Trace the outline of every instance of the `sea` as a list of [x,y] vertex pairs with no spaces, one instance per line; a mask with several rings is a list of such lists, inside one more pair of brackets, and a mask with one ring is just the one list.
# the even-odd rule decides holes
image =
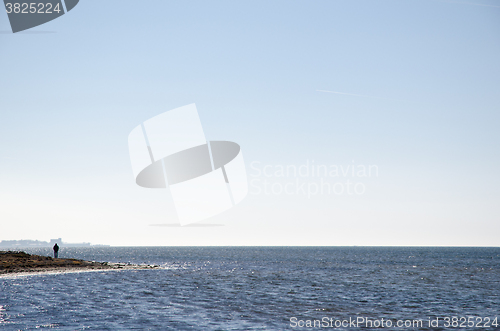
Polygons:
[[[392,247],[105,247],[67,248],[61,247],[60,257],[100,261],[160,265],[160,269],[43,274],[0,277],[0,330],[300,330],[500,330],[500,248]],[[29,253],[51,256],[50,248],[25,249]]]

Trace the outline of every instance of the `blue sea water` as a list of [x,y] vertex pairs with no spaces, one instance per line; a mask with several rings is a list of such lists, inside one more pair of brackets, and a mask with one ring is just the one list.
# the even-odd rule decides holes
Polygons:
[[[500,330],[495,324],[495,318],[500,319],[500,248],[480,248],[296,247],[96,247],[92,248],[62,248],[59,256],[99,261],[157,264],[163,268],[156,270],[135,270],[35,275],[0,278],[0,330],[29,330],[42,329],[65,330],[263,330],[376,329],[376,321],[391,321],[392,327],[384,325],[377,329],[395,330]],[[359,319],[371,320],[372,324],[345,325],[347,321]],[[51,249],[28,249],[29,253],[50,255]],[[395,327],[397,321],[418,323],[411,326]],[[428,325],[437,318],[438,327]],[[316,320],[315,328],[305,327]]]

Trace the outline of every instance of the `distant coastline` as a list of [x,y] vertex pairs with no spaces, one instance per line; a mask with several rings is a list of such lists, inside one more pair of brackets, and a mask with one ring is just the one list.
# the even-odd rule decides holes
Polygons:
[[0,241],[0,248],[9,248],[14,249],[21,248],[44,247],[53,247],[56,243],[62,247],[110,247],[110,245],[97,245],[85,242],[83,243],[67,243],[62,241],[62,238],[58,238],[56,239],[51,239],[48,243],[47,241],[31,240],[4,240]]

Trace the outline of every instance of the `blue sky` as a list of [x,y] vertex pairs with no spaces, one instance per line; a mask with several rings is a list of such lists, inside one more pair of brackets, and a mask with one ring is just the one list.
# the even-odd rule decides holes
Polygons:
[[[22,33],[12,34],[5,12],[0,18],[0,239],[47,239],[61,237],[65,240],[122,245],[500,245],[500,152],[500,3],[496,1],[371,0],[367,1],[150,1],[146,2],[82,0],[71,12],[55,20]],[[364,184],[367,192],[355,196],[319,194],[314,196],[250,194],[239,206],[204,222],[225,226],[192,228],[154,227],[149,224],[176,223],[175,211],[167,191],[143,189],[135,185],[128,155],[127,136],[136,125],[160,113],[195,102],[208,139],[235,141],[241,145],[251,180],[263,181],[252,177],[251,165],[300,165],[311,162],[328,165],[377,165],[380,173],[376,177],[352,179]],[[296,178],[268,178],[274,182],[283,184]],[[347,93],[352,95],[323,92],[319,90]]]

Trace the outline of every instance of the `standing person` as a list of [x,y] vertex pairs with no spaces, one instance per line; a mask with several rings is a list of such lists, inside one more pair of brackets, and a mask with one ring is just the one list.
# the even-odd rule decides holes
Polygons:
[[54,258],[58,258],[59,245],[58,247],[57,242],[53,247],[54,254]]

